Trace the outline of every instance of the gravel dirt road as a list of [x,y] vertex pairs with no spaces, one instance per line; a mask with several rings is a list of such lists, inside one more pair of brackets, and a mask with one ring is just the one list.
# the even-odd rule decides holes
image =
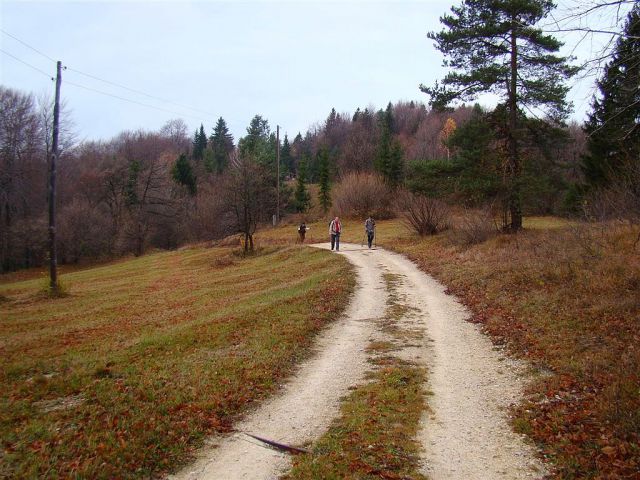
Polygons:
[[[509,405],[520,400],[526,368],[502,354],[474,325],[466,321],[470,313],[454,298],[444,293],[445,288],[404,257],[379,248],[370,250],[357,245],[342,244],[340,253],[357,267],[357,289],[345,314],[321,335],[311,358],[302,365],[280,394],[253,411],[237,426],[235,434],[211,439],[194,463],[170,478],[177,480],[252,479],[275,479],[289,468],[288,455],[269,448],[244,433],[249,433],[285,444],[299,446],[307,445],[323,433],[338,414],[340,398],[363,379],[369,366],[365,349],[369,342],[378,338],[376,323],[384,313],[388,295],[384,274],[391,274],[396,278],[394,290],[411,312],[403,322],[404,328],[419,329],[425,333],[418,344],[414,341],[402,352],[403,356],[428,367],[429,381],[425,388],[432,393],[428,399],[430,410],[423,417],[419,439],[424,448],[422,470],[431,480],[452,479],[510,479],[541,478],[546,472],[536,457],[534,449],[509,427],[507,412]],[[318,248],[328,248],[326,244],[317,244]]]

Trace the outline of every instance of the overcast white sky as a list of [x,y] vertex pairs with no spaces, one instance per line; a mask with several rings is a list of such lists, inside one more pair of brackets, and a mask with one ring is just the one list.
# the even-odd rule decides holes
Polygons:
[[[399,100],[428,100],[418,89],[420,82],[429,85],[443,76],[442,57],[426,36],[427,32],[441,29],[438,18],[457,2],[436,0],[416,2],[214,2],[143,1],[111,2],[78,1],[48,2],[0,0],[0,84],[31,93],[53,92],[54,85],[44,72],[54,76],[56,59],[69,68],[63,72],[62,95],[70,109],[80,139],[107,139],[126,129],[159,129],[168,119],[183,118],[192,132],[202,123],[210,134],[218,116],[225,118],[237,140],[256,113],[268,119],[273,131],[277,123],[292,137],[325,118],[332,106],[341,113],[372,104],[378,108]],[[575,118],[582,119],[589,106],[589,86],[585,83],[571,94],[576,106]],[[153,109],[78,87],[85,87],[159,108]],[[112,86],[78,72],[122,85],[147,95]],[[12,36],[43,53],[33,51]],[[42,71],[30,68],[14,57]]]

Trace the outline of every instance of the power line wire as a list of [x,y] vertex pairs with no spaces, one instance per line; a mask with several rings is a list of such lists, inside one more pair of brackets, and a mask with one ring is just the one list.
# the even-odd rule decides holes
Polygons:
[[46,76],[51,80],[54,80],[54,77],[49,73],[47,73],[40,69],[26,62],[6,51],[2,49],[0,49],[0,53],[1,52],[19,62],[29,67]]
[[163,108],[159,107],[123,97],[99,90],[72,82],[65,80],[65,84],[69,85],[103,95],[118,99],[123,101],[150,108],[180,116],[184,116],[188,117],[202,121],[202,118],[191,115],[187,115]]
[[[163,103],[174,105],[178,107],[209,116],[215,118],[216,115],[210,112],[146,93],[140,90],[134,89],[125,85],[110,81],[88,73],[64,65],[64,69],[71,72],[102,82]],[[202,117],[189,114],[180,113],[176,111],[127,98],[75,83],[65,80],[65,83],[73,86],[79,88],[130,103],[168,113],[182,117],[187,117],[203,121]],[[11,38],[50,61],[57,63],[55,59],[5,30],[0,27],[0,32]],[[10,53],[0,49],[1,52],[23,64],[46,76],[52,81],[56,79],[50,74],[24,61]]]
[[3,29],[0,28],[0,31],[6,35],[17,41],[25,46],[30,49],[44,57],[53,62],[56,63],[56,60],[45,54],[39,50],[23,41],[20,39],[9,33]]
[[[65,69],[67,70],[104,83],[141,95],[154,100],[173,105],[189,110],[210,116],[215,118],[215,114],[207,111],[182,104],[160,97],[149,94],[142,91],[108,80],[99,77],[70,67],[65,65]],[[47,59],[55,63],[56,61],[51,57],[3,29],[0,28],[1,32],[42,56]]]
[[[141,106],[154,109],[175,115],[188,117],[202,121],[202,117],[197,117],[193,115],[185,114],[177,112],[171,110],[141,102],[116,95],[89,87],[65,80],[65,84],[69,85],[103,95]],[[44,75],[52,81],[55,79],[50,74],[24,61],[12,54],[0,48],[0,52]]]
[[145,93],[145,92],[138,90],[92,75],[67,66],[67,70],[102,82],[120,88],[124,89],[137,94],[145,96],[152,99],[184,108],[190,110],[212,116],[216,116],[213,113],[199,109],[195,108],[166,99]]

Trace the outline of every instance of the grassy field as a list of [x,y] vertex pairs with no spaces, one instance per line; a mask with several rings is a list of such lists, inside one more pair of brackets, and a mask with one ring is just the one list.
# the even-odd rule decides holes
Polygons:
[[229,430],[234,419],[249,406],[273,392],[306,353],[314,335],[343,309],[354,282],[346,260],[314,249],[268,247],[255,257],[241,258],[227,248],[198,248],[154,254],[135,259],[64,274],[61,278],[69,296],[49,300],[44,293],[45,280],[37,278],[20,281],[5,278],[0,287],[0,477],[13,478],[123,478],[155,476],[182,463],[210,432]]
[[[50,300],[43,295],[43,280],[0,281],[0,352],[2,356],[0,414],[0,477],[148,477],[179,465],[209,432],[227,430],[240,411],[272,392],[306,350],[313,335],[343,307],[352,286],[346,262],[325,252],[296,248],[296,226],[292,224],[259,232],[255,242],[264,249],[261,255],[243,260],[224,248],[195,249],[151,255],[98,268],[70,272],[62,277],[70,297]],[[406,254],[463,300],[496,343],[506,344],[515,355],[529,359],[541,372],[529,389],[526,402],[514,409],[514,428],[532,437],[556,466],[555,478],[637,478],[640,467],[640,262],[637,228],[621,225],[582,225],[553,218],[525,218],[525,231],[517,235],[496,235],[478,245],[460,247],[446,234],[418,239],[397,220],[379,222],[377,244]],[[410,439],[414,413],[421,411],[423,398],[414,394],[425,373],[391,359],[381,351],[394,346],[373,344],[387,363],[373,367],[369,383],[358,387],[344,402],[341,417],[314,448],[314,455],[301,458],[294,475],[311,479],[318,468],[337,479],[346,467],[373,475],[386,461],[389,449],[376,447],[366,462],[354,463],[365,443],[395,448],[396,432]],[[343,219],[343,242],[362,243],[362,220]],[[328,221],[311,224],[306,243],[328,241]],[[360,424],[373,401],[381,413]],[[399,416],[393,392],[405,395]],[[410,459],[414,446],[409,442],[401,448]]]

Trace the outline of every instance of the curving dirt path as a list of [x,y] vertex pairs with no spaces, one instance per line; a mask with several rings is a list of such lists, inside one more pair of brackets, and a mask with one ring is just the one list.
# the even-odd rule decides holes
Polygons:
[[[411,312],[408,327],[424,329],[424,339],[405,350],[404,355],[429,368],[430,412],[424,416],[419,440],[424,445],[423,472],[431,479],[518,479],[543,477],[545,470],[536,459],[534,450],[509,428],[506,408],[520,398],[524,372],[523,367],[504,357],[474,325],[467,322],[468,312],[452,297],[445,294],[443,286],[422,272],[411,262],[402,256],[380,249],[369,250],[356,245],[343,244],[341,252],[357,267],[357,290],[344,316],[323,333],[317,344],[315,355],[301,366],[298,372],[284,388],[282,394],[265,403],[236,426],[237,434],[212,439],[193,464],[171,478],[176,480],[251,479],[275,479],[289,467],[289,456],[268,448],[243,433],[249,433],[290,445],[302,446],[310,443],[324,432],[338,412],[340,398],[348,392],[349,387],[361,382],[367,369],[365,346],[376,337],[376,320],[384,314],[388,293],[383,274],[390,273],[397,279],[395,289]],[[326,243],[314,246],[327,249]]]

